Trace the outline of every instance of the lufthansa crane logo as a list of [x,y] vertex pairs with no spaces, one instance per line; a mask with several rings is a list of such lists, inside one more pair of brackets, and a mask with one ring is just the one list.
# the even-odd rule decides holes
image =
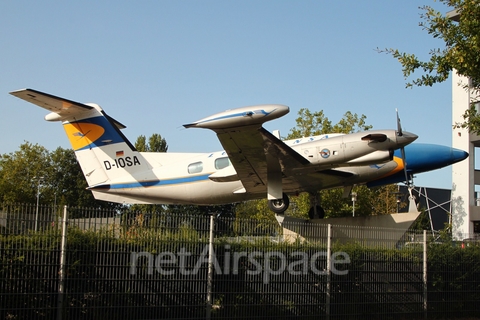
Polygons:
[[325,159],[329,157],[330,155],[330,150],[328,149],[324,149],[320,151],[320,153],[321,157]]
[[77,122],[73,123],[68,123],[64,124],[64,128],[69,138],[71,144],[74,150],[78,150],[86,147],[98,140],[104,133],[105,129],[101,126],[97,124],[89,123],[82,123]]

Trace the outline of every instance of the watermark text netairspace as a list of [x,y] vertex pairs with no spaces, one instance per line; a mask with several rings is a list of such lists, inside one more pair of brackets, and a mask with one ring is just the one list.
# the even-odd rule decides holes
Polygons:
[[[272,276],[280,275],[286,272],[291,275],[304,275],[311,273],[318,275],[326,275],[330,273],[336,275],[346,275],[349,271],[344,267],[351,262],[348,254],[344,252],[333,252],[328,260],[327,251],[319,251],[312,254],[301,251],[295,251],[287,254],[277,251],[232,252],[230,246],[226,245],[222,254],[222,259],[218,260],[214,250],[210,258],[214,272],[218,275],[237,275],[241,269],[246,269],[246,275],[261,275],[265,284],[269,283]],[[131,252],[130,257],[130,275],[136,275],[139,268],[143,271],[146,267],[147,274],[151,275],[156,272],[162,275],[197,275],[201,269],[205,269],[209,264],[209,245],[205,246],[199,255],[191,252],[184,248],[180,248],[177,252],[163,252],[156,254],[148,252]],[[326,263],[330,260],[329,269]]]

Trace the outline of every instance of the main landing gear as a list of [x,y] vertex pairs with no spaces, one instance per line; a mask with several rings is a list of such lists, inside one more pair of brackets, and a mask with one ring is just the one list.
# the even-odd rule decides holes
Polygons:
[[287,196],[284,192],[283,194],[283,198],[281,199],[269,200],[268,202],[268,206],[270,210],[277,214],[283,214],[288,208],[290,203],[288,195]]
[[[310,219],[318,218],[323,219],[325,215],[324,209],[319,205],[320,201],[318,192],[314,193],[309,193],[310,197],[310,201],[311,207],[308,214],[309,214]],[[269,200],[268,205],[269,209],[273,211],[276,214],[283,214],[288,208],[290,203],[288,195],[284,194],[282,199]]]

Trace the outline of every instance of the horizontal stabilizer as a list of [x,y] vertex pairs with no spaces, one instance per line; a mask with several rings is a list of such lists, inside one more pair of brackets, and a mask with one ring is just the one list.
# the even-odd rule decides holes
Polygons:
[[66,99],[32,89],[24,89],[11,92],[10,94],[41,107],[52,112],[44,118],[48,121],[60,121],[83,114],[93,109],[97,109],[100,112],[114,125],[119,129],[123,129],[127,127],[116,120],[105,114],[101,108],[97,105],[91,104],[85,104]]
[[69,100],[45,93],[31,89],[24,89],[16,91],[10,92],[10,94],[34,104],[57,114],[63,117],[67,117],[93,109],[93,107],[88,105],[76,102]]

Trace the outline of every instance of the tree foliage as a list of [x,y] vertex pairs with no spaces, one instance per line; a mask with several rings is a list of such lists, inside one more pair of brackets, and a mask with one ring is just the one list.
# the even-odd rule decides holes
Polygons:
[[298,113],[298,117],[296,120],[296,126],[290,130],[287,139],[293,139],[318,135],[330,133],[350,133],[358,131],[365,131],[371,129],[372,125],[366,125],[366,116],[362,114],[361,116],[353,114],[349,111],[345,113],[342,119],[336,124],[332,126],[332,121],[327,118],[322,110],[313,112],[305,108],[301,108]]
[[103,207],[101,208],[113,207],[106,203],[95,200],[90,190],[87,190],[88,185],[83,174],[72,149],[64,149],[60,147],[50,153],[50,161],[51,165],[47,176],[49,177],[51,188],[46,188],[43,193],[47,194],[48,192],[50,198],[54,197],[54,203],[64,205],[84,207]]
[[268,200],[264,199],[259,200],[245,201],[238,204],[235,209],[235,213],[237,217],[248,219],[252,219],[258,221],[262,221],[266,222],[275,220],[275,217],[273,213],[268,207],[267,201]]
[[[420,26],[432,37],[443,41],[443,47],[431,49],[429,53],[430,59],[425,62],[415,54],[403,52],[393,48],[377,51],[389,53],[400,62],[405,79],[414,76],[413,80],[407,82],[406,87],[421,86],[432,86],[437,83],[441,83],[448,79],[450,73],[453,69],[460,75],[470,78],[470,87],[478,93],[480,89],[480,0],[437,0],[459,14],[458,19],[453,20],[451,15],[442,13],[429,6],[419,7],[422,11]],[[480,133],[480,121],[477,111],[467,110],[464,115],[466,122],[458,126],[467,127],[472,131]]]
[[140,152],[167,152],[168,148],[167,142],[166,141],[160,134],[154,133],[149,138],[147,143],[147,141],[145,136],[144,135],[140,135],[137,139],[135,143],[135,148]]
[[0,159],[0,194],[2,202],[15,203],[35,203],[38,186],[47,178],[45,168],[49,167],[48,151],[44,147],[26,142],[21,145],[19,150],[9,154],[2,155]]
[[94,207],[112,207],[110,203],[96,201],[90,191],[86,190],[87,186],[84,176],[72,150],[59,147],[51,153],[41,145],[24,142],[16,152],[0,155],[0,201],[10,203],[35,203],[37,198],[37,191],[39,195],[40,204]]

